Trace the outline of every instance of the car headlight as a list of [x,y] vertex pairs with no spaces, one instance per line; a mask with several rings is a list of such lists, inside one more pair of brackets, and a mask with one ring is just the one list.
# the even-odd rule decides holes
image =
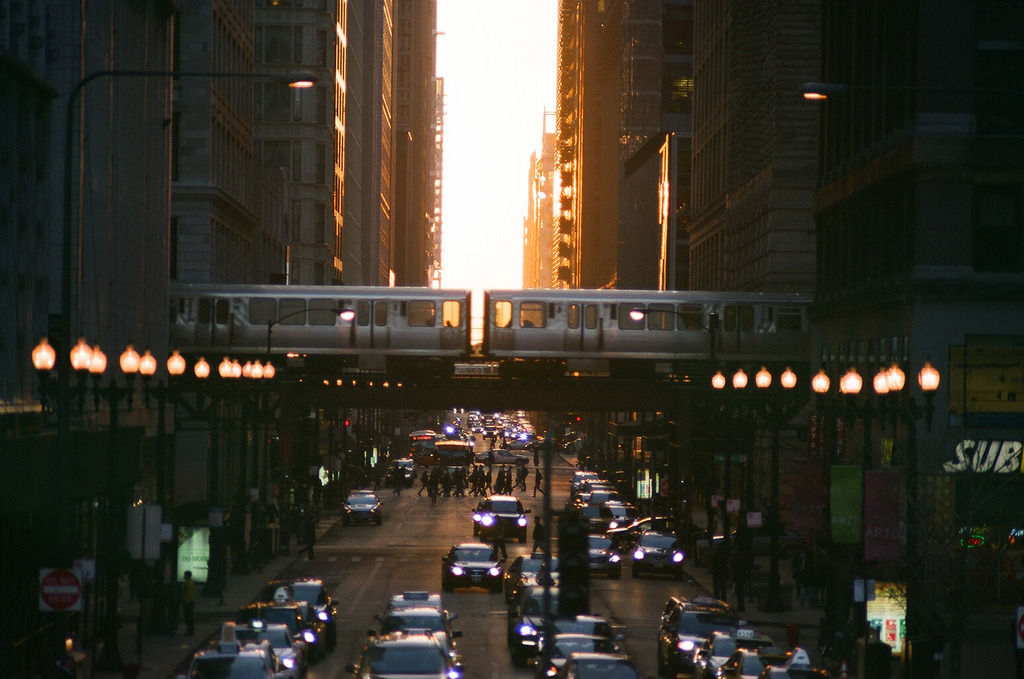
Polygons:
[[608,557],[608,561],[611,563],[616,563],[620,562],[621,558],[618,554],[613,554]]
[[488,572],[490,576],[495,577],[500,576],[502,572],[500,568],[496,566],[492,566]]
[[693,651],[696,645],[692,640],[683,640],[678,642],[677,646],[679,650],[688,653]]
[[478,523],[482,521],[482,516],[480,513],[476,512],[471,515],[473,516],[472,517],[473,521]]
[[549,665],[545,672],[545,676],[552,677],[556,676],[558,674],[559,668],[553,665]]
[[317,640],[317,635],[311,630],[308,629],[303,631],[302,636],[305,641],[310,644],[314,644]]
[[610,529],[614,529],[619,527],[619,526],[618,522],[613,520],[609,522],[608,527]]
[[681,563],[684,559],[684,554],[681,552],[674,552],[672,556],[672,561],[676,563]]
[[317,612],[317,617],[322,621],[327,622],[330,618],[329,613],[325,610],[321,610]]
[[495,521],[494,516],[490,515],[483,515],[480,520],[480,522],[483,525],[488,527],[494,525]]
[[534,636],[537,634],[537,630],[529,623],[521,623],[517,629],[517,633],[521,636]]
[[457,565],[453,565],[451,568],[451,573],[456,576],[460,576],[464,574],[463,568]]
[[636,549],[633,554],[633,559],[636,560],[641,560],[645,557],[645,552],[641,549]]
[[287,657],[289,658],[281,658],[281,663],[284,667],[288,669],[292,669],[296,667],[296,662],[294,658]]
[[518,517],[517,522],[518,526],[520,527],[524,527],[527,525],[527,521],[525,517]]

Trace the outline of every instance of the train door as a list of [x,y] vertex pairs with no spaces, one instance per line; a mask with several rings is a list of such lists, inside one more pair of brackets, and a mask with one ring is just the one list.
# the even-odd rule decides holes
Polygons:
[[754,330],[755,320],[754,306],[747,304],[729,304],[724,307],[724,313],[721,326],[721,350],[727,354],[739,354],[752,349],[746,345],[751,343],[750,340]]
[[506,299],[493,299],[489,297],[486,299],[487,313],[485,320],[485,351],[501,355],[505,355],[515,347],[515,334],[513,326],[513,305],[511,301]]
[[354,347],[361,350],[379,349],[387,349],[390,345],[390,329],[388,325],[389,312],[387,302],[382,300],[367,300],[358,302],[356,306],[356,315],[353,321],[354,339]]
[[569,303],[566,309],[566,351],[597,352],[603,349],[603,339],[600,319],[599,306],[595,304]]
[[440,349],[447,351],[468,351],[466,344],[466,339],[468,332],[465,326],[468,321],[467,311],[461,301],[457,300],[443,300],[441,310]]

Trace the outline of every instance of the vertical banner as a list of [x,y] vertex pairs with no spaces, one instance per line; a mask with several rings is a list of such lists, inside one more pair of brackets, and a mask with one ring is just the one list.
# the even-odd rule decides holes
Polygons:
[[900,546],[902,541],[900,515],[901,477],[898,472],[887,470],[873,470],[864,472],[864,556],[866,560],[887,561],[899,560],[900,555]]
[[862,469],[860,465],[833,465],[830,469],[830,512],[832,539],[835,544],[856,544],[860,542],[862,531]]

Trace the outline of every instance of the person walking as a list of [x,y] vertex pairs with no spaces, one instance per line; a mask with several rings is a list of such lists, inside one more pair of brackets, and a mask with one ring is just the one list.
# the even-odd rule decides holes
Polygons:
[[186,570],[184,574],[184,580],[182,586],[181,603],[184,621],[186,625],[186,634],[190,636],[194,635],[194,614],[195,602],[197,591],[191,570]]
[[424,490],[427,490],[429,496],[429,472],[428,468],[424,468],[422,471],[420,476],[421,486],[416,495],[420,496]]
[[546,533],[546,529],[542,522],[541,517],[537,516],[535,520],[534,528],[532,533],[533,543],[531,550],[531,555],[543,550]]
[[718,546],[714,548],[712,559],[713,595],[716,599],[723,601],[727,601],[729,580],[729,567],[728,556],[724,546]]
[[313,561],[314,559],[314,549],[316,541],[316,523],[312,515],[306,517],[305,528],[305,537],[308,560]]
[[536,497],[538,492],[544,493],[543,489],[542,484],[543,475],[539,468],[536,468],[534,474],[534,478],[533,497]]
[[495,524],[493,535],[493,550],[496,557],[499,552],[502,560],[507,560],[506,533],[506,528],[504,523],[500,521]]

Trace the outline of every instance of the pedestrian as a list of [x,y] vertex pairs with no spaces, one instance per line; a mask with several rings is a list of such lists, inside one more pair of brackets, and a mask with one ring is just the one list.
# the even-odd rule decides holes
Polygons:
[[314,560],[314,548],[316,541],[316,524],[311,514],[306,518],[305,529],[305,536],[307,556],[310,561]]
[[805,593],[807,569],[807,554],[805,549],[799,549],[793,554],[791,562],[792,573],[794,584],[797,594],[800,607],[804,607],[806,595]]
[[542,485],[543,476],[539,468],[535,468],[535,474],[533,492],[533,497],[537,496],[538,491],[543,494],[544,492]]
[[421,483],[421,487],[417,493],[418,496],[420,496],[424,490],[427,490],[429,496],[429,471],[426,467],[422,471],[420,478]]
[[506,528],[504,523],[499,521],[495,525],[492,536],[493,550],[495,557],[500,551],[501,560],[507,560],[506,534]]
[[181,598],[181,604],[184,621],[186,625],[186,634],[190,636],[194,635],[194,611],[196,595],[196,587],[191,570],[186,570],[184,574],[184,580],[182,585]]
[[533,452],[533,461],[535,467],[539,467],[539,447],[536,443],[532,444]]
[[737,611],[745,611],[746,597],[745,598],[747,584],[750,574],[750,559],[748,551],[742,545],[738,545],[734,551],[732,568],[735,591],[737,599]]
[[724,601],[727,600],[728,593],[729,567],[728,556],[724,546],[720,546],[714,547],[712,559],[713,595],[716,599]]
[[526,480],[529,474],[529,470],[526,464],[523,464],[517,467],[516,476],[515,488],[521,488],[521,490],[525,492],[527,488]]
[[531,550],[531,555],[543,550],[546,533],[546,529],[542,522],[541,517],[537,516],[535,520],[534,528],[532,533],[533,543]]

